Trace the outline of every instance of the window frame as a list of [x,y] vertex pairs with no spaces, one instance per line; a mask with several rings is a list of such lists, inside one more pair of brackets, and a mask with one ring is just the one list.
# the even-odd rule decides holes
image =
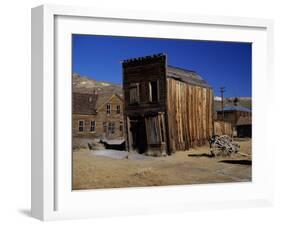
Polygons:
[[[137,83],[131,83],[129,87],[129,104],[139,104],[140,102],[140,94],[139,85],[141,84]],[[137,90],[135,91],[136,93],[136,97],[133,101],[133,99],[131,94],[133,89]]]
[[122,106],[118,105],[116,107],[116,114],[121,114],[121,107]]
[[[78,120],[78,132],[81,133],[85,132],[85,120]],[[81,121],[83,125],[81,126],[80,127],[80,123]],[[79,129],[82,128],[82,130]]]
[[123,133],[124,129],[124,123],[125,122],[121,121],[119,123],[119,132]]
[[[149,96],[148,96],[150,104],[151,103],[155,103],[159,102],[159,80],[152,80],[154,81],[149,81],[148,84]],[[152,83],[155,83],[156,85],[156,100],[153,100],[153,87]]]
[[115,134],[115,122],[108,122],[108,130],[107,130],[109,135],[114,134]]
[[[96,131],[96,120],[91,120],[90,123],[90,131],[91,133],[95,133]],[[93,127],[92,122],[94,122],[94,126]],[[94,128],[93,130],[91,129]]]
[[109,115],[111,114],[111,105],[110,104],[106,104],[106,114]]

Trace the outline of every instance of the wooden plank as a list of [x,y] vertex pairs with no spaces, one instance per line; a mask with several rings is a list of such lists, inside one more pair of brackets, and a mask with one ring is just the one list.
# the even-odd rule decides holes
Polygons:
[[203,139],[205,143],[206,137],[206,120],[207,122],[206,118],[207,114],[206,99],[206,88],[202,88],[203,93],[202,93],[203,95],[202,102],[203,118],[202,122],[203,126]]

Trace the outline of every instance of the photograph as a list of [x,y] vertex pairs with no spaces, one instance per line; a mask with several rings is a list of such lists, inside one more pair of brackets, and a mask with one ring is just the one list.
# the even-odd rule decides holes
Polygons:
[[252,42],[213,41],[146,37],[134,37],[76,34],[72,34],[72,76],[72,102],[72,186],[72,190],[120,188],[221,183],[243,183],[252,181]]

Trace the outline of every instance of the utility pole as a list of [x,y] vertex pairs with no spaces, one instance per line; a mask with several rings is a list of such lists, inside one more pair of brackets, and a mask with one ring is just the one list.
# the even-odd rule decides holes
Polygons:
[[222,117],[222,121],[224,121],[224,97],[225,87],[220,87],[221,97],[221,103]]

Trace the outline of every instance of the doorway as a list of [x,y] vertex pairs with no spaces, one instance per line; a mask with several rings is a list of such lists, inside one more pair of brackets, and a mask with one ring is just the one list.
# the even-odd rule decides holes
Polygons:
[[142,154],[146,152],[147,150],[147,137],[146,132],[145,121],[144,117],[133,117],[135,118],[130,118],[130,130],[132,141],[131,140],[132,148],[135,150],[139,153]]

